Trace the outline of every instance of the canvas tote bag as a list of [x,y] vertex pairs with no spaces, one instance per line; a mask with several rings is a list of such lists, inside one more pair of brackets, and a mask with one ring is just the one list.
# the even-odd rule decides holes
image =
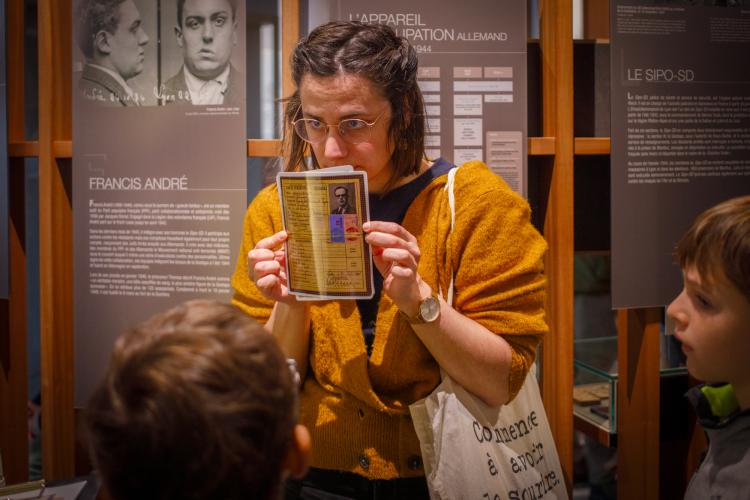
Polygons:
[[[489,407],[454,381],[441,369],[442,381],[429,396],[410,405],[410,411],[420,444],[429,491],[432,499],[445,500],[540,500],[567,499],[568,495],[557,452],[540,395],[534,367],[533,366],[514,401],[500,407]],[[450,170],[446,188],[451,209],[452,227],[455,222],[454,176],[458,168]],[[451,305],[453,298],[453,278],[445,300]]]

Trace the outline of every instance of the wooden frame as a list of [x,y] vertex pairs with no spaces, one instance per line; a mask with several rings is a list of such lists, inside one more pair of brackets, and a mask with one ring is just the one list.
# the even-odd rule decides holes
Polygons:
[[542,129],[544,136],[555,137],[555,153],[546,177],[549,185],[544,216],[544,235],[549,245],[545,263],[545,270],[548,277],[548,287],[546,311],[550,332],[544,339],[542,347],[542,395],[568,488],[572,488],[573,452],[572,442],[573,430],[573,261],[574,243],[573,220],[573,159],[574,149],[573,126],[573,56],[572,33],[572,0],[542,0],[540,15],[540,38],[542,69]]
[[74,407],[72,208],[70,186],[70,162],[64,162],[55,156],[55,141],[71,139],[71,115],[72,109],[70,69],[72,65],[72,9],[70,0],[40,0],[38,4],[39,126],[39,187],[40,319],[42,395],[43,471],[46,479],[63,479],[74,475],[75,436]]
[[[28,397],[28,378],[26,336],[26,292],[25,208],[24,185],[24,159],[11,157],[9,164],[9,266],[10,270],[9,295],[8,300],[0,300],[0,430],[0,448],[2,452],[3,470],[7,483],[24,482],[28,477],[28,450],[26,404]],[[24,62],[22,50],[8,50],[7,68],[8,80],[8,143],[24,141],[24,89],[23,74]],[[7,31],[7,47],[23,47],[23,0],[9,0],[6,5]]]
[[659,346],[660,324],[660,310],[657,308],[618,310],[618,364],[619,368],[617,408],[618,416],[618,479],[617,490],[619,498],[636,498],[646,500],[659,499],[659,447],[660,359]]

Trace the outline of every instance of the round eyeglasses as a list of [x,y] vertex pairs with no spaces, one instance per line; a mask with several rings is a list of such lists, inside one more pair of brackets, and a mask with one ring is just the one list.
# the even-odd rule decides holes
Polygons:
[[319,120],[311,118],[303,118],[293,121],[292,124],[296,134],[303,140],[312,144],[317,144],[327,139],[329,127],[337,127],[339,136],[348,143],[354,145],[370,141],[372,133],[372,129],[377,122],[384,114],[384,109],[371,123],[364,120],[356,118],[351,118],[342,120],[337,124],[328,124]]

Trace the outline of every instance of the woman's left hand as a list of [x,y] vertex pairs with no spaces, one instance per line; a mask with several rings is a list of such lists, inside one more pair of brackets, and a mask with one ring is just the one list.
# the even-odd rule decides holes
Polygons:
[[375,221],[369,221],[362,226],[367,235],[364,240],[372,246],[374,264],[383,277],[383,289],[399,308],[407,314],[416,313],[416,309],[424,294],[422,288],[426,287],[417,272],[417,268],[421,254],[416,238],[399,224],[391,222]]

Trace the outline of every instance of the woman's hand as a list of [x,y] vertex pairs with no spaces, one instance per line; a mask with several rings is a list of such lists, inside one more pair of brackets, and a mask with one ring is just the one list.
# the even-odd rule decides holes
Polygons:
[[372,221],[363,224],[363,229],[367,234],[365,241],[373,247],[373,260],[376,267],[383,277],[383,288],[386,293],[403,312],[412,317],[417,314],[417,309],[421,300],[430,294],[429,286],[424,283],[417,272],[417,268],[421,254],[416,238],[400,225],[392,222]]
[[248,268],[250,277],[264,296],[275,301],[288,304],[297,303],[294,295],[289,294],[285,265],[286,256],[282,245],[287,239],[287,231],[281,231],[269,237],[260,240],[252,250],[248,252]]

